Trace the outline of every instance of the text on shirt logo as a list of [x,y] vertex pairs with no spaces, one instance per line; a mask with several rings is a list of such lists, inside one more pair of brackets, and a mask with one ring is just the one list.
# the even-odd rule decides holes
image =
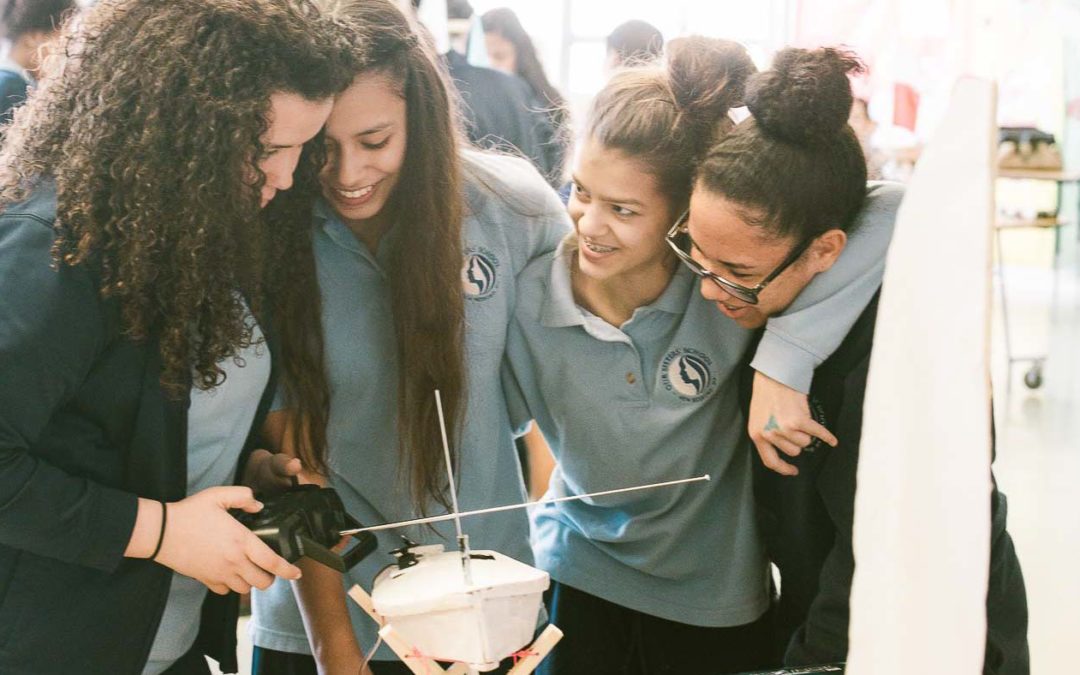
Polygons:
[[705,353],[689,348],[681,348],[670,351],[664,358],[661,365],[661,376],[663,387],[685,401],[696,402],[705,399],[715,388],[716,380],[712,372],[712,361]]

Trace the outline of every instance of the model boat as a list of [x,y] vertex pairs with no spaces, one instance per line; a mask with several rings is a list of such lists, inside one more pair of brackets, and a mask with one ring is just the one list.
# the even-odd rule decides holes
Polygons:
[[[418,545],[407,540],[404,547],[392,552],[398,560],[377,575],[370,595],[357,585],[348,593],[382,628],[378,634],[414,673],[449,672],[457,673],[495,670],[502,660],[517,655],[524,656],[510,673],[521,675],[531,672],[563,635],[554,625],[549,625],[534,642],[543,595],[550,582],[548,573],[493,550],[470,550],[469,539],[460,526],[462,517],[526,508],[532,505],[598,497],[710,479],[708,475],[691,478],[462,512],[459,508],[453,466],[448,445],[440,393],[435,392],[453,511],[449,514],[340,531],[341,536],[454,520],[459,550],[446,552],[443,545]],[[460,663],[446,672],[435,661]]]
[[533,640],[541,607],[542,595],[550,584],[547,573],[495,551],[476,550],[469,553],[470,581],[463,572],[461,554],[457,551],[446,552],[442,545],[407,547],[398,551],[398,564],[387,568],[376,577],[371,599],[375,610],[423,655],[441,661],[463,662],[481,671],[492,670],[505,658],[519,651]]

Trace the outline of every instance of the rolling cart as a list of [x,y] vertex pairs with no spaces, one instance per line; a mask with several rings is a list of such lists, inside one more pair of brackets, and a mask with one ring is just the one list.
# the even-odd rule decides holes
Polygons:
[[1052,264],[1051,324],[1055,318],[1057,301],[1058,281],[1057,277],[1061,227],[1069,223],[1059,218],[1063,185],[1067,183],[1080,183],[1080,172],[1066,172],[1058,170],[1018,169],[1001,169],[998,173],[998,179],[1051,181],[1057,183],[1057,199],[1053,214],[1032,219],[999,217],[995,223],[995,239],[999,254],[998,274],[1000,283],[1005,345],[1008,362],[1008,377],[1007,390],[1011,390],[1013,364],[1026,363],[1031,365],[1024,376],[1024,384],[1031,389],[1042,387],[1046,354],[1032,355],[1016,355],[1013,350],[1008,309],[1006,277],[1001,258],[1003,250],[1001,232],[1014,229],[1032,228],[1054,231],[1054,248]]

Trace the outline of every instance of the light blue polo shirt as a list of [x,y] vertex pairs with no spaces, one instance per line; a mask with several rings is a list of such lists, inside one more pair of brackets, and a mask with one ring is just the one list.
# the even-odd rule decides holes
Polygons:
[[[529,260],[553,249],[569,229],[569,220],[558,197],[526,161],[512,157],[469,152],[463,154],[467,211],[463,226],[464,263],[461,280],[466,299],[465,345],[468,405],[460,443],[459,497],[462,510],[522,502],[526,497],[500,377],[507,327],[515,305],[517,277]],[[367,525],[418,517],[409,497],[407,474],[398,457],[396,424],[398,368],[392,318],[393,307],[385,269],[397,230],[390,231],[373,256],[325,204],[318,204],[315,215],[314,251],[321,294],[331,401],[328,433],[330,482],[340,493],[347,511]],[[311,653],[289,583],[278,580],[269,591],[253,593],[252,639],[260,647],[295,653]],[[531,564],[528,516],[521,510],[467,519],[463,524],[474,548],[496,550]],[[400,534],[419,542],[455,544],[452,523],[379,534],[379,549],[346,575],[345,585],[359,583],[369,591],[374,575],[394,560],[388,551],[401,546]],[[370,649],[376,642],[376,624],[353,603],[348,601],[361,648]],[[376,658],[396,659],[384,646]],[[428,513],[437,514],[446,510],[433,504]]]
[[[233,484],[237,472],[239,457],[252,427],[259,403],[270,377],[271,357],[260,327],[250,315],[246,319],[252,326],[252,345],[238,349],[237,358],[227,358],[218,363],[226,375],[222,384],[207,390],[192,388],[187,418],[187,497],[211,487]],[[194,643],[199,629],[202,605],[208,591],[206,586],[192,578],[172,572],[169,595],[143,674],[156,675],[166,670],[189,650]]]
[[[547,496],[557,497],[710,474],[712,481],[594,499],[542,505],[532,509],[533,546],[537,564],[558,581],[623,606],[669,620],[701,626],[723,627],[752,623],[768,609],[769,589],[766,555],[756,525],[751,476],[752,451],[739,401],[738,378],[751,335],[701,297],[695,276],[681,264],[660,298],[638,309],[622,327],[613,326],[575,304],[569,275],[574,246],[567,240],[555,252],[532,262],[518,280],[518,303],[508,336],[504,382],[515,425],[535,418],[558,461]],[[836,349],[880,283],[895,211],[896,198],[888,218],[863,219],[851,239],[842,262],[818,277],[803,292],[814,301],[795,303],[788,312],[770,320],[770,330],[777,333],[762,365],[797,374],[808,354],[826,356]],[[883,198],[874,186],[870,193],[870,205]]]

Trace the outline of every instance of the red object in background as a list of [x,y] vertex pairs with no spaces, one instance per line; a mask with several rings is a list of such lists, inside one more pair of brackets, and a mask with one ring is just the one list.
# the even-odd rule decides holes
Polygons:
[[1072,119],[1080,120],[1080,98],[1069,100],[1066,106],[1066,116]]
[[913,132],[915,131],[919,101],[919,95],[911,85],[896,83],[894,87],[894,109],[893,124],[906,128]]

